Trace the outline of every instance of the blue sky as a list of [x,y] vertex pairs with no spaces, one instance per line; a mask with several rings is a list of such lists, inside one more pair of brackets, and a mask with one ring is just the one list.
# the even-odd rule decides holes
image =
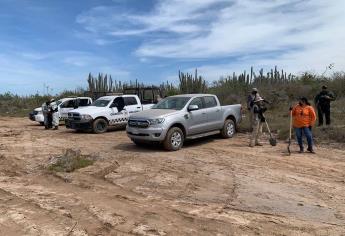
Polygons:
[[0,0],[0,93],[8,91],[19,94],[42,93],[44,83],[55,93],[67,89],[86,86],[86,77],[89,72],[111,74],[114,79],[130,81],[135,79],[147,83],[159,83],[167,80],[177,82],[177,70],[192,71],[197,67],[207,80],[211,81],[223,76],[248,69],[253,65],[256,70],[277,66],[293,73],[308,71],[322,72],[329,63],[335,63],[335,70],[345,70],[345,13],[345,1],[339,0],[161,0]]

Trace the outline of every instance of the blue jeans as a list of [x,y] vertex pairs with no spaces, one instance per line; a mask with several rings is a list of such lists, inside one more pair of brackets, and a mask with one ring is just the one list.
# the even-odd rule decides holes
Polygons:
[[300,150],[304,150],[303,143],[303,133],[305,137],[306,137],[308,145],[308,149],[312,150],[313,148],[313,141],[312,134],[311,130],[307,127],[304,127],[300,128],[295,128],[295,132],[298,144],[299,144]]

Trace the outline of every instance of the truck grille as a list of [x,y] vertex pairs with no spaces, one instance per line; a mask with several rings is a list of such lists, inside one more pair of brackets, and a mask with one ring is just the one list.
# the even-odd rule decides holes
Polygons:
[[68,119],[71,120],[75,120],[80,121],[81,119],[80,114],[78,113],[69,112],[68,115]]
[[149,122],[146,120],[130,119],[129,118],[128,125],[130,127],[145,128],[147,128],[149,126]]

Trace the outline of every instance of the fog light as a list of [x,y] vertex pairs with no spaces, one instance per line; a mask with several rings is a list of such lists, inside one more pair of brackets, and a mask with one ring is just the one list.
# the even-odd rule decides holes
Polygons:
[[156,137],[158,137],[162,134],[160,133],[154,133],[155,138]]

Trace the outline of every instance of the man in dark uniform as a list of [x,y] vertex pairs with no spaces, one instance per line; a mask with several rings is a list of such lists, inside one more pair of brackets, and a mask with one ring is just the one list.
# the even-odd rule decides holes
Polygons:
[[330,113],[330,103],[335,100],[333,93],[329,92],[326,85],[322,86],[322,91],[316,96],[314,101],[318,111],[319,126],[321,126],[323,125],[323,121],[324,115],[326,120],[326,125],[330,125],[331,124]]

